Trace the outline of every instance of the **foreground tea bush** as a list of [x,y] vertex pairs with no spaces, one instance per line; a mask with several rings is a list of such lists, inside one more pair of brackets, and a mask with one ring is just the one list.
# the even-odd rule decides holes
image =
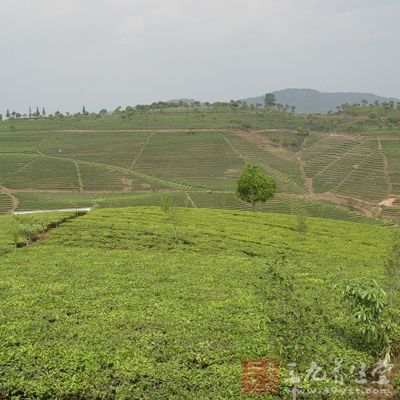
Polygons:
[[[366,347],[359,335],[357,323],[344,315],[340,298],[335,295],[333,284],[345,278],[375,279],[385,284],[385,253],[390,248],[393,234],[389,228],[311,218],[307,218],[307,235],[299,232],[297,218],[276,214],[151,207],[124,209],[98,209],[81,218],[70,221],[51,231],[47,238],[36,245],[8,252],[0,260],[1,285],[0,386],[9,398],[129,399],[138,398],[163,399],[241,398],[242,361],[246,359],[275,358],[280,359],[283,377],[288,374],[289,364],[295,363],[303,377],[313,361],[331,373],[336,359],[343,359],[346,368],[363,363],[372,366],[376,358],[376,352]],[[289,388],[282,380],[282,399]],[[7,224],[11,217],[1,217],[0,223]],[[13,241],[2,233],[1,242]]]

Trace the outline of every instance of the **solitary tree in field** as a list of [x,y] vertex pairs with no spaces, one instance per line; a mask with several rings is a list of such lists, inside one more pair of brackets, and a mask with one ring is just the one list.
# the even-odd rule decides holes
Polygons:
[[276,104],[276,99],[274,94],[272,93],[267,93],[265,96],[264,101],[265,107],[274,107]]
[[263,170],[259,166],[248,164],[241,174],[237,183],[237,194],[240,199],[251,204],[253,213],[255,211],[257,202],[264,202],[274,197],[276,193],[276,183],[274,179],[264,174]]

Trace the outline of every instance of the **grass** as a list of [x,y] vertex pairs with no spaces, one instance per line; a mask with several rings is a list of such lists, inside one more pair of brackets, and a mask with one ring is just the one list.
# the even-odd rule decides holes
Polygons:
[[[306,236],[297,231],[297,217],[247,212],[156,208],[99,209],[81,218],[67,222],[53,232],[40,244],[12,251],[12,241],[3,229],[0,241],[10,249],[1,259],[0,267],[3,278],[0,293],[2,304],[1,323],[0,386],[10,395],[34,398],[240,398],[241,361],[247,358],[279,357],[283,368],[296,357],[300,370],[305,371],[313,360],[328,368],[330,357],[344,358],[347,364],[362,361],[371,364],[374,354],[359,342],[351,323],[346,318],[332,288],[332,282],[347,277],[373,277],[382,281],[384,253],[391,241],[392,233],[388,228],[308,218]],[[271,301],[266,293],[278,290],[270,278],[267,265],[275,265],[280,254],[285,254],[287,261],[282,267],[289,272],[301,290],[301,300],[308,304],[308,321],[317,324],[299,339],[296,352],[282,346],[285,335],[291,337],[304,322],[293,324],[278,317],[285,297],[277,296]],[[1,217],[2,226],[12,226],[13,217]]]

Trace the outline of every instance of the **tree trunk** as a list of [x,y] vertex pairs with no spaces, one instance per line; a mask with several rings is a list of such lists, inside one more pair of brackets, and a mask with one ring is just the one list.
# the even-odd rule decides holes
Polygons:
[[255,212],[256,210],[256,205],[255,201],[252,201],[252,212]]

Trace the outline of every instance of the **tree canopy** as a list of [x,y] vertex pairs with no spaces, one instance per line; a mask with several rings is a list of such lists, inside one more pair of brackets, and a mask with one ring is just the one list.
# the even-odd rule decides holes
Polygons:
[[274,94],[272,93],[267,93],[265,96],[264,101],[265,107],[274,107],[276,104],[276,99]]
[[256,165],[247,164],[239,178],[237,185],[237,194],[240,199],[249,203],[252,205],[252,210],[255,211],[257,202],[264,202],[274,197],[277,189],[276,183],[274,179],[266,175],[260,167]]

